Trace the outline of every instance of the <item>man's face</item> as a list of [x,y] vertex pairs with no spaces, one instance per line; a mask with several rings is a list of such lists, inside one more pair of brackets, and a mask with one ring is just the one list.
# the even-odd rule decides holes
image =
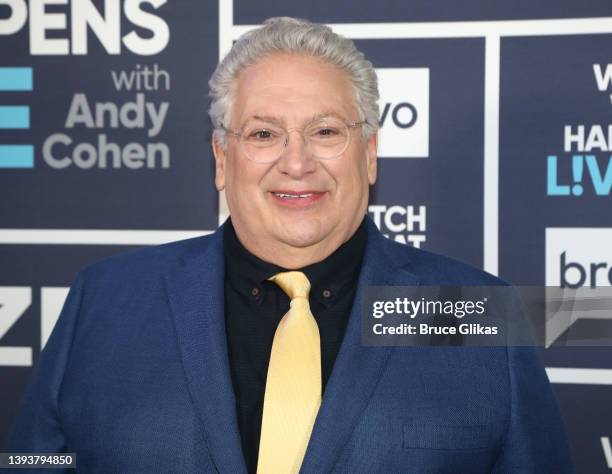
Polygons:
[[[238,137],[228,134],[226,151],[213,141],[216,160],[216,185],[219,190],[225,189],[227,202],[238,237],[248,250],[263,259],[288,268],[295,268],[322,260],[352,236],[363,218],[368,203],[368,187],[376,180],[376,135],[364,141],[361,127],[349,129],[350,141],[346,150],[335,160],[320,160],[310,154],[302,138],[302,131],[315,117],[333,115],[340,117],[347,123],[360,121],[348,76],[343,71],[318,59],[306,56],[279,54],[270,56],[240,72],[235,83],[235,99],[231,113],[231,122],[225,126],[232,130],[240,130],[256,117],[266,117],[280,124],[287,130],[298,129],[289,133],[288,145],[277,162],[262,164],[248,160],[240,147]],[[313,194],[306,198],[284,198],[280,194]]]

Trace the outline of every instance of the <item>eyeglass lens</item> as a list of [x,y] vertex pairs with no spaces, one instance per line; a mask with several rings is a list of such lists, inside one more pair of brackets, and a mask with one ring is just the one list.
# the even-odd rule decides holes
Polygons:
[[[248,158],[254,161],[263,163],[274,161],[280,157],[289,140],[289,132],[279,125],[258,120],[253,120],[246,124],[240,137],[242,147]],[[336,158],[345,151],[350,138],[348,126],[340,119],[335,117],[327,117],[312,122],[304,128],[302,133],[305,144],[310,153],[318,159],[331,159]]]

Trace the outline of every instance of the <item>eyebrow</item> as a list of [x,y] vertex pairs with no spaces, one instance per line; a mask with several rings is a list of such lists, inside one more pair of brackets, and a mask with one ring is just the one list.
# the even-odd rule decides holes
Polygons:
[[342,120],[348,120],[340,114],[335,111],[331,110],[330,110],[319,113],[312,116],[311,122],[322,118],[329,117],[333,117],[338,118]]
[[256,120],[275,123],[280,124],[282,124],[283,120],[281,118],[273,116],[268,116],[254,115],[246,120],[244,123],[246,123],[251,120]]
[[[272,123],[280,125],[284,125],[285,119],[276,116],[266,115],[253,115],[243,122],[242,126],[252,120],[256,120],[261,121]],[[303,124],[307,124],[325,117],[334,117],[338,118],[342,120],[348,120],[337,112],[332,110],[327,110],[315,114],[309,119],[305,120]]]

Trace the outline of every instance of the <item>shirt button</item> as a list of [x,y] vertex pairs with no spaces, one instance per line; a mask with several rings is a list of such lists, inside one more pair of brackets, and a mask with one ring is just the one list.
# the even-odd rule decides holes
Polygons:
[[322,294],[324,298],[330,298],[332,293],[330,292],[332,291],[325,289],[327,290],[323,290]]
[[257,297],[258,296],[260,292],[259,288],[255,287],[251,289],[251,294],[253,297]]

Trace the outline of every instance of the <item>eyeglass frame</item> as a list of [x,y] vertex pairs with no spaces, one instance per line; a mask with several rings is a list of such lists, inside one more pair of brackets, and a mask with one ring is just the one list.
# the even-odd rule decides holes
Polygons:
[[[308,146],[308,142],[303,132],[314,123],[325,120],[327,118],[334,118],[339,120],[350,130],[354,129],[368,123],[366,119],[356,122],[347,122],[343,119],[334,115],[329,115],[313,120],[301,129],[302,133],[302,138],[305,146]],[[295,128],[286,129],[282,126],[278,126],[285,132],[285,138],[284,143],[277,157],[269,161],[257,161],[251,158],[245,150],[243,151],[248,160],[258,164],[269,164],[277,162],[281,157],[283,153],[288,146],[289,142],[289,134],[294,131],[299,131],[301,128]],[[243,140],[243,136],[244,130],[232,130],[225,127],[223,123],[218,124],[222,130],[227,133],[238,138],[240,146],[244,149]],[[316,159],[325,161],[336,159],[345,152],[349,145],[351,140],[351,134],[349,133],[345,146],[336,156],[329,158],[322,158],[312,154]]]

